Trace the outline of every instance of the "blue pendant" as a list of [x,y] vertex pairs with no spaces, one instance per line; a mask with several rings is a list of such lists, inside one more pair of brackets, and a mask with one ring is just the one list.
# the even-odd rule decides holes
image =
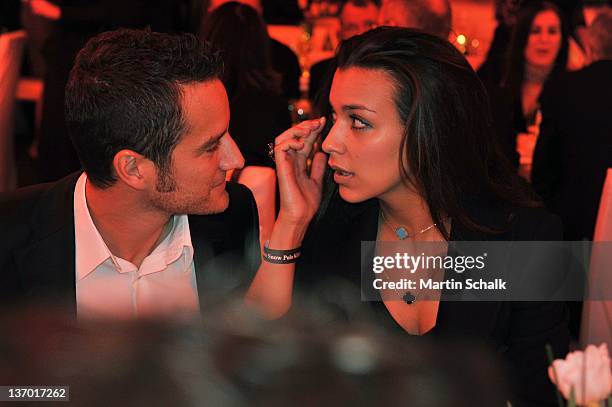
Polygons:
[[402,240],[403,240],[410,236],[409,235],[407,231],[404,227],[398,227],[395,231],[396,234],[399,239]]

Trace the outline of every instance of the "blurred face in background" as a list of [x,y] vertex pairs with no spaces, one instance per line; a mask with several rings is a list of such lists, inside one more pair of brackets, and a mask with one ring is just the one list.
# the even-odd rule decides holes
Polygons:
[[409,12],[408,8],[404,5],[402,1],[384,0],[381,7],[378,19],[378,24],[382,26],[405,27],[418,27],[418,22],[413,21]]
[[559,16],[553,10],[546,10],[537,14],[532,23],[524,54],[526,62],[532,65],[541,66],[552,66],[560,49],[562,40],[561,23]]
[[350,67],[336,71],[330,94],[330,103],[333,110],[333,125],[322,145],[323,150],[329,155],[329,164],[334,173],[334,181],[338,184],[340,196],[347,202],[356,203],[375,197],[383,199],[387,196],[405,188],[399,171],[400,147],[404,131],[395,101],[396,88],[393,79],[383,70]]
[[362,7],[358,7],[352,2],[348,2],[344,7],[340,16],[340,39],[345,40],[353,36],[361,34],[375,27],[378,19],[378,7],[372,3],[367,3]]

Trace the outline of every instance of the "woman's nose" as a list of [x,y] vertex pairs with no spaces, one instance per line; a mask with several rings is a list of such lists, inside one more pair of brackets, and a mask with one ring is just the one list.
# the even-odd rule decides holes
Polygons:
[[324,141],[323,140],[322,147],[323,151],[328,154],[335,153],[340,153],[344,151],[343,145],[341,141],[341,136],[338,124],[336,121],[333,125]]

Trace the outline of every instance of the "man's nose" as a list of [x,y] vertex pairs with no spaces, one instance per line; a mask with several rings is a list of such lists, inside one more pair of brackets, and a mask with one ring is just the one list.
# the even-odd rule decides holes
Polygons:
[[240,169],[244,167],[245,162],[244,158],[237,145],[230,135],[229,136],[229,132],[224,138],[223,152],[223,156],[221,160],[220,165],[221,169],[227,171],[234,169]]

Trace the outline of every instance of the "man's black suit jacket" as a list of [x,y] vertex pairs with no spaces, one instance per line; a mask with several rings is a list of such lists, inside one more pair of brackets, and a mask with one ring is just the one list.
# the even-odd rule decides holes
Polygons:
[[612,167],[612,60],[596,62],[580,71],[572,72],[545,87],[540,98],[543,117],[540,134],[534,154],[532,173],[532,184],[552,212],[557,214],[563,220],[566,240],[592,240],[601,193],[607,169]]
[[[73,174],[55,183],[38,185],[22,189],[13,194],[0,196],[0,303],[18,304],[54,301],[76,313],[75,250],[75,241],[73,203],[73,193],[79,174]],[[250,283],[260,263],[259,234],[257,208],[251,192],[243,185],[228,183],[229,207],[223,213],[204,216],[189,216],[189,224],[194,253],[195,270],[201,307],[211,303],[225,300],[234,295],[241,296]]]

